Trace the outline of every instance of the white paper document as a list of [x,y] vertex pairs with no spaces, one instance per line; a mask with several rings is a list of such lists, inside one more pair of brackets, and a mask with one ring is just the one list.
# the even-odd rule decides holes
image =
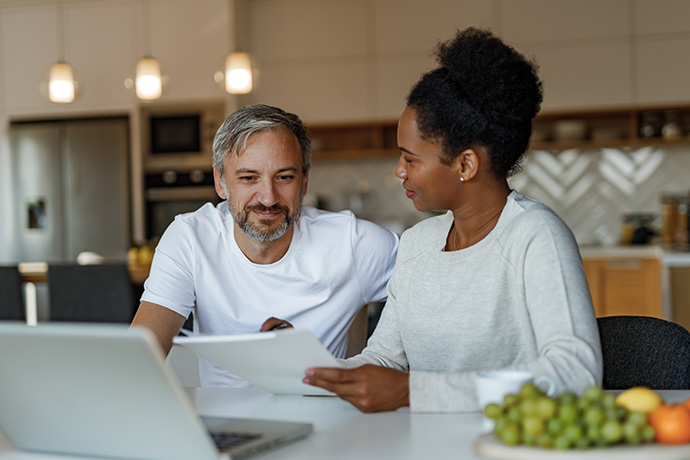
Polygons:
[[174,343],[185,347],[206,359],[251,383],[275,394],[312,395],[334,395],[331,392],[303,383],[304,373],[310,367],[342,367],[337,360],[310,331],[298,329],[286,329],[278,331],[238,335],[222,335],[196,334],[185,337],[179,336],[174,339]]

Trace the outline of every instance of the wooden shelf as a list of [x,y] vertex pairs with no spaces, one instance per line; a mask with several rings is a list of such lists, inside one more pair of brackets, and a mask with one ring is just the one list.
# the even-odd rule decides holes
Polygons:
[[[559,151],[572,149],[635,148],[651,146],[690,145],[690,105],[657,105],[651,106],[621,107],[543,112],[534,119],[534,138],[529,150],[544,150]],[[397,120],[380,120],[380,121],[334,124],[318,124],[309,126],[313,140],[313,161],[339,160],[356,160],[398,157],[400,153],[397,147]],[[668,139],[661,136],[661,128],[668,113],[675,113],[682,130],[682,134],[679,138]],[[564,123],[573,121],[583,125],[583,132],[574,139],[558,139],[557,129]],[[656,135],[652,137],[641,137],[640,128],[644,118],[650,114],[658,118],[659,122]]]
[[394,157],[400,155],[397,146],[397,120],[338,124],[316,125],[308,127],[312,135],[313,143],[313,152],[312,157],[314,161],[333,160],[356,160]]

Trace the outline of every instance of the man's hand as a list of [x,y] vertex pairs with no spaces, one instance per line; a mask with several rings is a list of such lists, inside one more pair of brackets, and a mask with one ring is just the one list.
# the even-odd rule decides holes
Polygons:
[[344,400],[349,402],[363,412],[367,413],[393,410],[409,405],[409,374],[393,369],[368,364],[354,369],[326,368],[313,368],[306,370],[303,382],[312,385],[320,387],[335,393]]
[[287,321],[273,317],[271,317],[264,322],[261,327],[259,332],[265,332],[277,329],[289,328],[293,328],[293,325]]

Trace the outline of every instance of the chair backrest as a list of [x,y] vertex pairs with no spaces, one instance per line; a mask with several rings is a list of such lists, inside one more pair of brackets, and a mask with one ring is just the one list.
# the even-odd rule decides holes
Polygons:
[[608,389],[625,389],[636,386],[644,386],[654,389],[690,389],[690,332],[678,324],[658,318],[637,316],[610,316],[597,319],[603,355],[603,388]]
[[0,266],[0,320],[26,320],[26,315],[22,287],[21,275],[17,266]]
[[135,309],[135,302],[132,284],[126,263],[114,263],[112,264],[86,265],[70,264],[49,264],[47,278],[49,297],[50,319],[54,321],[121,323],[131,323]]

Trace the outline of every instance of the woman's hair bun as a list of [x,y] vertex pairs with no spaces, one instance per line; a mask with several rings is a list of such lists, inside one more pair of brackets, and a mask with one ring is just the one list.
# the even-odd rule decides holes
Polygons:
[[542,100],[542,85],[537,75],[537,66],[498,38],[489,31],[473,28],[469,28],[458,32],[453,39],[439,44],[436,50],[437,60],[445,68],[459,93],[472,107],[493,122],[506,125],[517,125],[535,117],[539,111]]

